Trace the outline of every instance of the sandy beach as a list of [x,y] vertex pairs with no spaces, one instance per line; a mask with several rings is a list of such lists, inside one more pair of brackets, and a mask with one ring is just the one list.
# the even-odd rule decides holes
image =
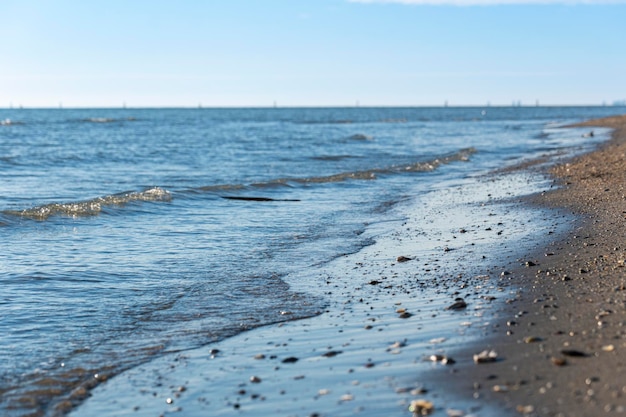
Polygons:
[[575,227],[560,240],[556,240],[520,260],[519,267],[511,272],[511,280],[520,290],[514,302],[500,306],[494,326],[497,330],[490,345],[503,358],[486,366],[462,365],[455,367],[456,378],[445,378],[460,390],[473,395],[481,402],[501,404],[513,414],[518,413],[531,416],[600,416],[623,415],[626,411],[625,348],[626,270],[624,266],[626,247],[624,224],[626,217],[626,117],[614,117],[582,123],[575,127],[610,127],[614,129],[613,139],[594,152],[554,166],[549,171],[556,179],[557,189],[530,197],[529,203],[576,216]]
[[[557,165],[541,163],[533,167],[476,178],[435,191],[406,217],[400,209],[397,220],[368,227],[377,244],[338,259],[308,278],[290,282],[298,292],[324,285],[331,302],[320,316],[257,329],[200,349],[169,354],[110,379],[93,390],[90,397],[72,412],[72,416],[111,415],[138,415],[377,416],[388,415],[481,416],[593,416],[626,414],[626,386],[622,374],[624,369],[626,278],[623,224],[626,208],[624,185],[626,145],[624,125],[626,118],[614,118],[581,124],[586,133],[595,126],[616,128],[614,139],[597,151]],[[58,405],[60,412],[73,406],[67,403]],[[486,350],[485,358],[474,356]],[[528,191],[520,198],[519,189]]]

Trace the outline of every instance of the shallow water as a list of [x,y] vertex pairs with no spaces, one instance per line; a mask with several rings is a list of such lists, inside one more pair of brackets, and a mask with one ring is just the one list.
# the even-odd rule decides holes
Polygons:
[[36,411],[52,416],[55,407],[95,374],[112,375],[171,351],[188,349],[222,339],[254,327],[316,314],[328,303],[322,291],[293,291],[284,281],[305,269],[317,268],[343,254],[355,252],[373,241],[365,226],[394,218],[389,208],[400,202],[481,172],[567,148],[588,146],[604,137],[582,138],[580,130],[558,129],[560,125],[582,119],[620,113],[619,108],[568,108],[184,109],[3,110],[0,119],[0,211],[2,306],[0,357],[9,358],[0,364],[0,409],[5,415],[23,415]]
[[[369,225],[364,233],[376,242],[352,254],[342,256],[322,266],[292,273],[287,278],[293,289],[306,293],[324,293],[330,303],[319,316],[260,328],[199,348],[162,356],[125,372],[94,389],[87,400],[71,413],[72,417],[100,415],[165,415],[173,413],[189,416],[253,414],[263,416],[405,416],[411,401],[420,398],[432,402],[435,408],[434,416],[453,415],[500,417],[511,413],[496,404],[487,403],[472,392],[456,392],[448,387],[450,374],[473,364],[467,348],[480,351],[487,347],[492,335],[500,332],[498,312],[507,300],[516,300],[519,290],[502,271],[514,269],[520,262],[516,257],[543,246],[547,236],[556,237],[567,229],[573,218],[531,207],[519,201],[519,196],[548,189],[551,182],[542,176],[516,172],[504,175],[471,177],[451,182],[396,205],[388,212],[394,219]],[[460,295],[468,304],[461,310],[445,309]],[[448,364],[431,361],[432,354],[447,358]],[[250,383],[250,375],[256,376],[260,382]],[[411,260],[397,262],[399,254]],[[400,311],[409,312],[407,317],[399,316]]]

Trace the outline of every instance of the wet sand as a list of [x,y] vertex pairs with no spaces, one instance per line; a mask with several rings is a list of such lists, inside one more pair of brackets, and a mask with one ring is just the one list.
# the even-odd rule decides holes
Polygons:
[[[624,130],[618,130],[613,140],[597,152],[552,168],[556,181],[546,180],[545,161],[522,170],[469,179],[459,184],[445,184],[412,209],[411,215],[368,228],[377,243],[355,254],[348,255],[290,283],[296,291],[323,291],[331,301],[321,316],[257,329],[206,347],[167,355],[124,373],[95,388],[90,398],[70,415],[140,415],[373,416],[410,416],[410,402],[420,400],[432,405],[432,416],[587,416],[618,415],[626,405],[626,380],[622,376],[626,363],[626,284],[624,224],[626,211]],[[484,349],[498,352],[494,362],[476,364],[472,356]],[[618,119],[613,128],[621,127],[626,119]],[[520,196],[522,188],[533,195]]]
[[[498,307],[493,326],[495,334],[485,346],[498,352],[499,360],[493,363],[477,365],[467,362],[455,367],[454,378],[443,377],[440,382],[449,383],[465,395],[475,397],[477,403],[501,404],[511,415],[580,417],[626,415],[626,267],[626,148],[626,116],[585,122],[574,127],[610,127],[615,129],[612,140],[602,145],[597,151],[554,166],[550,170],[560,188],[528,198],[531,204],[560,211],[565,215],[574,214],[578,220],[570,232],[520,260],[518,267],[510,272],[511,282],[520,289],[514,301]],[[461,350],[456,354],[469,356],[471,351]]]

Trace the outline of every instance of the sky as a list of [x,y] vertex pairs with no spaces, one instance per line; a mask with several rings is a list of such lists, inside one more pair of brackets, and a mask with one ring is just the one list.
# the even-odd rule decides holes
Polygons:
[[512,105],[602,105],[626,98],[626,0],[204,0],[93,0],[0,0],[0,107],[127,107],[338,106]]

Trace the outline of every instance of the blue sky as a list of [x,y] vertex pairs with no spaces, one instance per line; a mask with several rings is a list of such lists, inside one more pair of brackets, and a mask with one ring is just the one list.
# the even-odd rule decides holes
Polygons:
[[601,104],[626,99],[626,1],[458,0],[131,0],[84,1],[76,0],[0,0],[0,106],[49,107],[138,106],[278,106],[427,105],[508,105],[519,101],[523,104]]

